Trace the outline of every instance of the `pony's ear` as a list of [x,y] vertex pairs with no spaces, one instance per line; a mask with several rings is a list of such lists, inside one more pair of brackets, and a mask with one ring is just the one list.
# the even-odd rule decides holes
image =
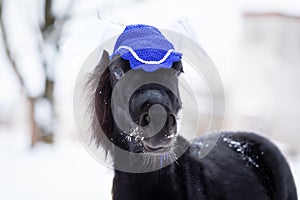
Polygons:
[[109,67],[108,66],[110,61],[108,52],[104,50],[101,59],[96,67],[89,75],[87,83],[88,90],[89,96],[89,107],[88,111],[90,115],[91,122],[90,126],[92,133],[92,140],[94,140],[97,147],[101,146],[107,151],[111,149],[112,145],[109,139],[113,133],[113,119],[111,109],[111,102],[112,86],[111,84]]

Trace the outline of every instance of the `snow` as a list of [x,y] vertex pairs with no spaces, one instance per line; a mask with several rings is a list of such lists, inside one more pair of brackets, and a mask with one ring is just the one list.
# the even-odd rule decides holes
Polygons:
[[[254,159],[249,153],[246,153],[249,145],[248,143],[244,142],[243,143],[238,141],[233,140],[229,138],[224,137],[223,140],[224,142],[228,143],[228,146],[236,151],[240,154],[244,161],[245,160],[246,160],[248,165],[251,166],[255,166],[257,169],[259,166],[260,165],[256,163],[255,159],[259,157],[257,155]],[[265,152],[261,152],[262,156],[264,153]]]
[[0,156],[1,160],[0,177],[0,199],[11,200],[27,199],[34,200],[42,199],[47,200],[78,200],[87,199],[92,200],[107,199],[111,199],[111,189],[113,173],[112,170],[106,168],[92,158],[84,148],[78,141],[62,141],[57,143],[53,146],[47,145],[42,145],[38,146],[34,149],[29,149],[28,143],[28,139],[25,134],[10,132],[6,130],[0,130]]
[[290,0],[286,1],[278,0],[239,0],[240,5],[242,10],[248,12],[254,11],[257,12],[277,12],[286,14],[299,16],[300,10],[300,2],[297,0]]
[[[41,145],[33,149],[28,149],[28,138],[24,134],[16,132],[12,130],[2,128],[0,132],[0,156],[1,160],[0,177],[0,199],[11,200],[27,199],[34,200],[42,199],[45,200],[80,200],[84,199],[95,200],[107,200],[111,199],[111,190],[113,173],[111,169],[106,168],[95,160],[93,159],[79,142],[78,140],[69,141],[60,141],[53,146],[47,145]],[[288,157],[298,188],[300,187],[300,157]]]
[[[35,30],[34,24],[32,24],[31,18],[26,17],[28,13],[26,12],[27,4],[23,1],[16,3],[16,1],[3,1],[3,15],[5,26],[7,27],[7,31],[8,41],[9,45],[12,50],[12,55],[16,61],[20,72],[24,77],[26,87],[32,96],[36,96],[40,95],[43,90],[43,82],[44,78],[43,67],[41,66],[37,44],[39,36]],[[9,68],[11,66],[4,65],[5,68]]]

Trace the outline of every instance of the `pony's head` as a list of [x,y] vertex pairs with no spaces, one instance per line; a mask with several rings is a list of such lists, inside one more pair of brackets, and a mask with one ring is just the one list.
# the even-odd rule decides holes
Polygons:
[[93,135],[97,145],[102,145],[107,151],[113,151],[116,146],[129,152],[151,154],[162,154],[172,150],[176,143],[177,135],[177,115],[181,107],[181,103],[178,86],[178,77],[183,71],[180,53],[175,52],[173,45],[154,27],[142,25],[135,25],[133,26],[127,26],[125,30],[119,37],[115,45],[114,51],[110,57],[107,51],[103,52],[102,57],[98,65],[91,74],[88,82],[90,90],[90,111],[92,115]]

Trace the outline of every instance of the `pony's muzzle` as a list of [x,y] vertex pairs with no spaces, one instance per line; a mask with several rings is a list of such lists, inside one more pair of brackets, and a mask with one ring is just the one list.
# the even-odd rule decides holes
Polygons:
[[164,90],[160,90],[151,88],[146,88],[148,89],[140,90],[132,96],[129,107],[130,107],[130,113],[132,118],[143,130],[142,141],[144,146],[147,151],[153,151],[164,148],[172,146],[177,131],[176,112],[172,110],[172,105],[173,99]]
[[176,135],[177,128],[176,117],[174,114],[169,113],[168,115],[167,113],[167,118],[163,127],[159,132],[149,137],[144,138],[143,142],[144,146],[147,151],[154,151],[159,149],[166,148],[172,146],[174,139]]

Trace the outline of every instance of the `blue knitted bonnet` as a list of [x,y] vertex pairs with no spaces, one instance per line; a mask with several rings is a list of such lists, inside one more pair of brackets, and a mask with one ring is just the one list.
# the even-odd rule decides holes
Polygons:
[[124,60],[128,60],[132,69],[142,69],[148,72],[152,72],[160,68],[171,68],[174,62],[178,62],[181,58],[182,54],[175,51],[173,46],[161,33],[158,29],[152,26],[139,24],[135,25],[126,26],[125,30],[122,33],[117,39],[111,59],[116,55],[120,55]]

